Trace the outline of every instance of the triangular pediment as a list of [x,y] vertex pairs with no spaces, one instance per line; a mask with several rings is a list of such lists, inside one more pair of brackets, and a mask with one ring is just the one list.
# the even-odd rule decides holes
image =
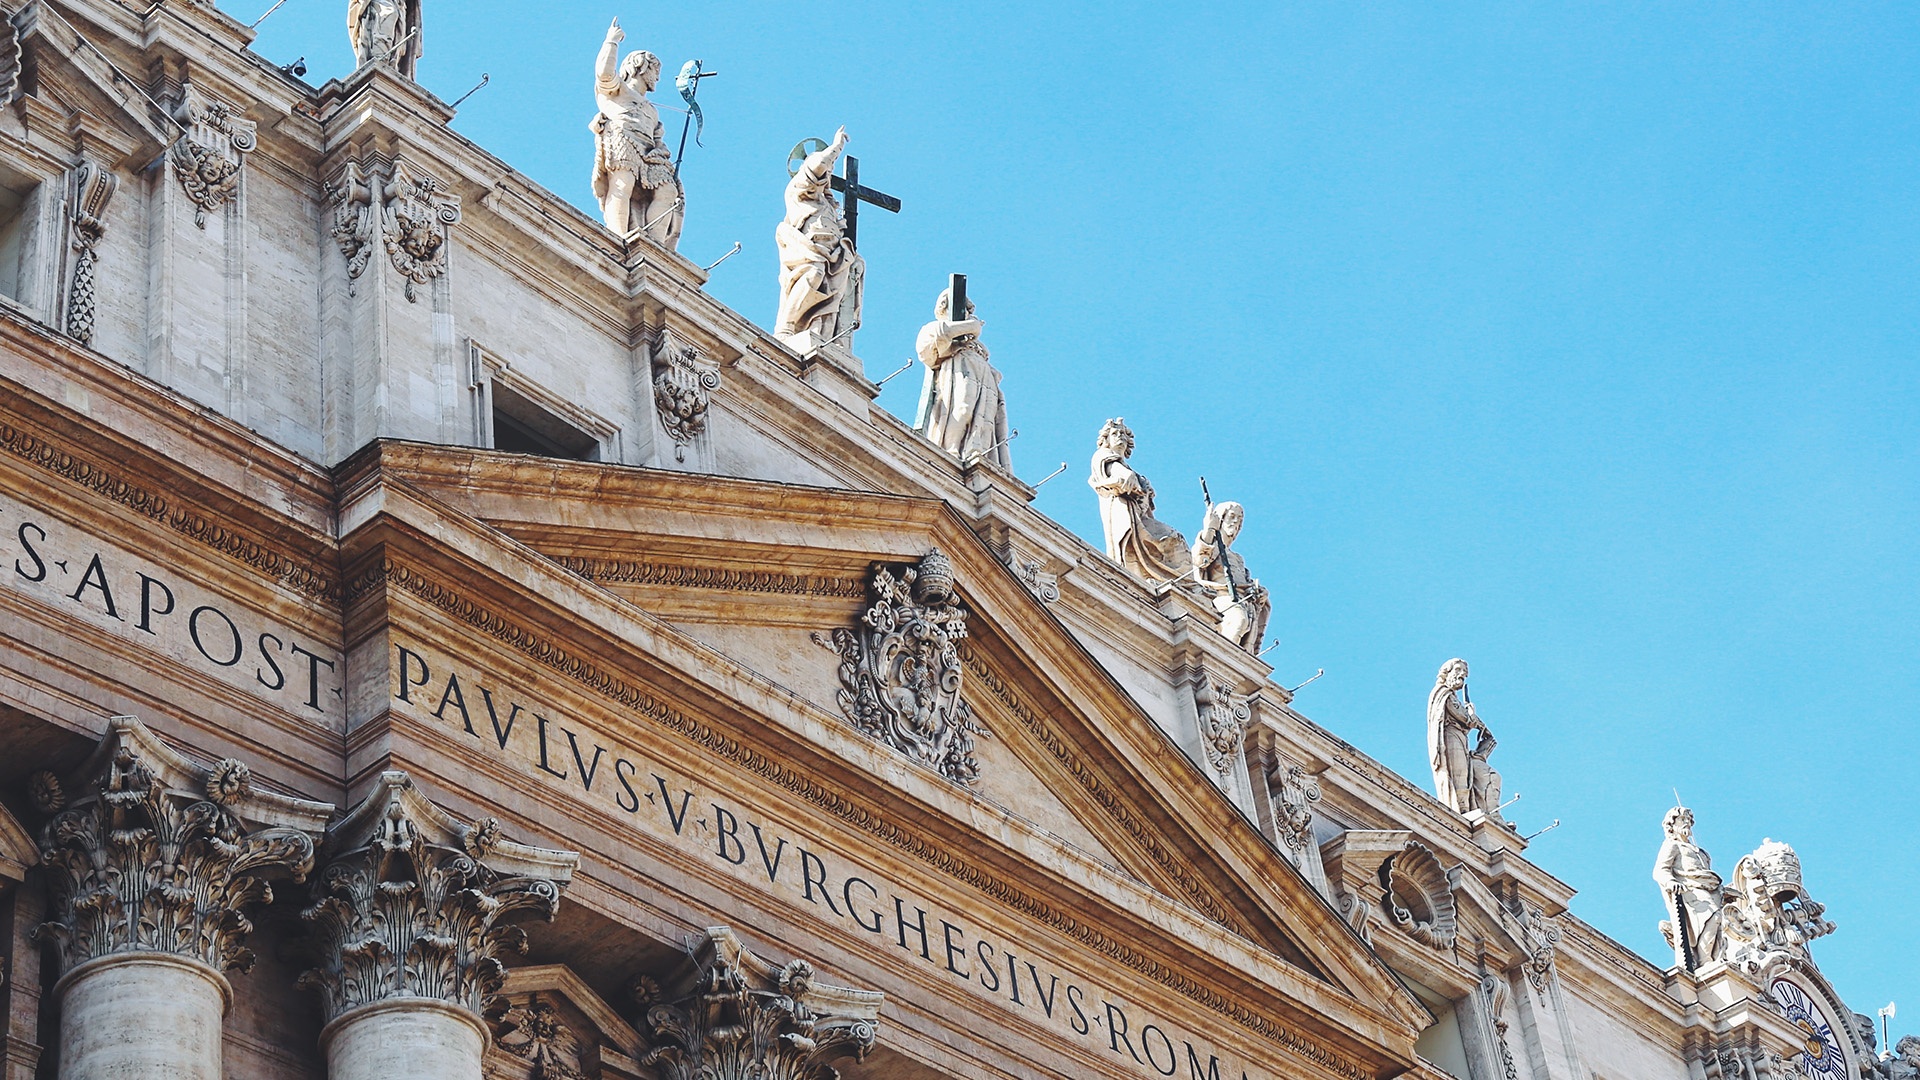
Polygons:
[[[937,548],[951,564],[953,604],[964,610],[965,634],[954,642],[962,697],[982,733],[975,739],[978,781],[952,784],[992,813],[949,812],[918,821],[933,841],[971,851],[1007,844],[1006,859],[1027,861],[1022,882],[1067,896],[1102,869],[1119,872],[1270,952],[1312,982],[1358,1002],[1414,1032],[1426,1024],[1425,1012],[1312,887],[1272,847],[958,515],[938,500],[830,490],[402,444],[381,444],[363,456],[386,482],[472,518],[567,573],[681,634],[717,664],[736,665],[805,704],[808,716],[834,716],[848,733],[858,728],[836,631],[858,632],[877,600],[876,583],[885,574],[897,582]],[[1058,843],[1044,858],[994,832],[1004,817],[1021,818]],[[896,767],[936,770],[910,758]],[[361,484],[349,462],[343,483]]]

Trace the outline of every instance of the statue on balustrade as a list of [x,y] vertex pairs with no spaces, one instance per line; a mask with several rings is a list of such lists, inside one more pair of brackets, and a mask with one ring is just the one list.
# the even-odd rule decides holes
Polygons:
[[1008,442],[1010,433],[1005,402],[1000,386],[1000,373],[991,365],[988,352],[978,339],[983,324],[974,317],[975,306],[969,301],[957,320],[951,311],[952,288],[943,290],[936,302],[935,319],[924,326],[917,337],[916,353],[927,369],[915,428],[964,464],[983,459],[1003,470],[1011,470]]
[[1230,549],[1244,523],[1244,509],[1238,502],[1226,501],[1209,506],[1200,532],[1192,548],[1192,569],[1197,586],[1219,615],[1218,631],[1247,652],[1258,654],[1270,613],[1270,601],[1266,589],[1250,575],[1241,556]]
[[783,337],[808,332],[825,341],[835,340],[859,326],[865,264],[846,236],[843,214],[830,189],[835,165],[849,140],[842,127],[829,145],[806,156],[785,190],[786,215],[775,231],[781,267],[781,293],[775,332]]
[[409,79],[416,77],[417,62],[421,52],[421,0],[349,0],[347,22],[349,35],[356,59],[356,69],[372,64],[393,63],[400,74]]
[[1135,447],[1135,435],[1120,417],[1108,420],[1099,434],[1089,484],[1098,493],[1107,556],[1149,583],[1174,580],[1192,573],[1191,555],[1183,534],[1155,518],[1155,491],[1146,477],[1130,468],[1129,459]]
[[1462,813],[1478,810],[1497,823],[1506,824],[1500,813],[1501,779],[1488,760],[1497,743],[1488,727],[1478,716],[1467,689],[1468,664],[1455,657],[1442,666],[1428,702],[1429,747],[1436,794],[1440,801]]
[[685,218],[684,193],[657,109],[647,96],[658,84],[662,62],[650,51],[633,51],[616,64],[619,46],[626,35],[615,18],[597,58],[595,88],[599,110],[590,125],[597,141],[591,184],[609,230],[624,238],[640,232],[656,245],[672,251],[676,246]]

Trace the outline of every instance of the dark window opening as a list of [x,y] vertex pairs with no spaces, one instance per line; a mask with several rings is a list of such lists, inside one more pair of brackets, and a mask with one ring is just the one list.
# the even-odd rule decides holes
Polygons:
[[503,451],[586,461],[598,461],[600,454],[599,440],[556,416],[508,388],[495,383],[492,389],[494,448]]

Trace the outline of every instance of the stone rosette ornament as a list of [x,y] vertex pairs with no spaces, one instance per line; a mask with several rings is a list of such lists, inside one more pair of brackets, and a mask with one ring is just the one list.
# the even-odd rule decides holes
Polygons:
[[935,548],[914,567],[876,569],[871,586],[873,600],[855,628],[833,629],[830,640],[815,634],[814,641],[840,654],[838,703],[853,726],[958,783],[971,787],[979,782],[982,767],[974,752],[976,736],[990,736],[961,695],[963,669],[956,643],[966,636],[966,611],[957,600],[952,563]]

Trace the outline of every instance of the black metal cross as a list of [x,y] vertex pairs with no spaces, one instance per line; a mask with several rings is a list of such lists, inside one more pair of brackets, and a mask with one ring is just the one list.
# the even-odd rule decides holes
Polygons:
[[835,174],[829,178],[833,190],[845,193],[843,213],[846,239],[857,251],[857,220],[859,202],[864,201],[893,213],[900,213],[901,203],[898,198],[860,184],[858,178],[858,158],[845,155],[845,178]]

